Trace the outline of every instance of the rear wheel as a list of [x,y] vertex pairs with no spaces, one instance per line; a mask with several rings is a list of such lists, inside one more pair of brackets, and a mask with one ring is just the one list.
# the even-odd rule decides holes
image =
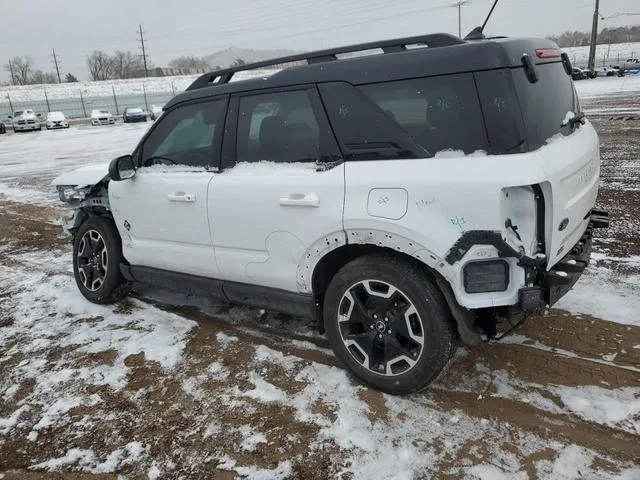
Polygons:
[[325,294],[324,311],[325,328],[335,353],[350,369],[353,373],[370,386],[391,394],[404,394],[418,391],[427,386],[445,367],[455,349],[455,340],[450,311],[441,293],[418,266],[398,257],[386,255],[372,255],[359,258],[344,266],[333,278]]
[[116,302],[125,296],[127,292],[127,286],[125,280],[120,271],[120,265],[122,258],[121,240],[112,219],[104,217],[91,217],[79,227],[74,240],[73,249],[73,266],[76,283],[83,296],[94,303],[105,304]]

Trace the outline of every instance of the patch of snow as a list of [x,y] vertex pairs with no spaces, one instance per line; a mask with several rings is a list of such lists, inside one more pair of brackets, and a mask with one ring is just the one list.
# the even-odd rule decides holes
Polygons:
[[564,126],[568,125],[570,121],[576,117],[575,113],[572,111],[568,111],[563,120],[561,124],[563,126]]
[[598,423],[615,426],[623,422],[629,424],[629,429],[640,435],[640,389],[632,387],[623,387],[612,390],[590,385],[577,387],[562,387],[558,386],[552,387],[551,391],[558,395],[567,408],[579,416],[587,420]]
[[263,160],[255,162],[242,162],[237,164],[232,168],[225,171],[220,175],[235,176],[267,176],[276,175],[280,176],[289,175],[305,175],[315,173],[318,165],[314,162],[295,162],[291,163],[275,162]]
[[228,335],[223,332],[218,332],[216,335],[217,340],[225,347],[229,346],[233,343],[238,341],[238,337]]
[[223,380],[227,378],[229,374],[229,370],[225,366],[218,362],[213,362],[206,368],[206,377],[216,380]]
[[563,309],[575,314],[589,314],[599,318],[622,324],[640,326],[640,317],[637,312],[640,311],[640,285],[623,281],[612,270],[598,266],[589,266],[579,280],[567,294],[558,301],[554,308]]
[[469,154],[465,154],[464,151],[460,150],[447,149],[436,152],[434,158],[439,159],[453,158],[468,157],[483,157],[488,156],[486,152],[482,150],[477,150]]
[[206,438],[212,437],[216,437],[222,430],[222,428],[220,424],[216,421],[215,421],[208,424],[204,432],[203,436]]
[[293,472],[291,462],[287,460],[279,463],[275,469],[263,469],[255,466],[247,467],[235,467],[234,469],[242,478],[246,478],[248,480],[284,480],[292,477]]
[[100,397],[95,394],[83,400],[81,397],[66,397],[61,399],[57,399],[54,403],[48,406],[38,422],[33,426],[32,430],[37,431],[51,426],[57,423],[60,418],[73,408],[82,405],[86,405],[91,406],[95,405],[101,401]]
[[471,477],[478,480],[526,480],[529,478],[527,472],[506,472],[493,465],[488,465],[485,464],[481,465],[476,465],[466,470]]
[[252,427],[248,425],[244,425],[235,430],[239,432],[243,439],[240,445],[241,450],[249,452],[254,452],[260,443],[267,443],[267,439],[264,433],[258,432]]
[[148,478],[148,480],[157,480],[161,477],[162,473],[162,472],[154,462],[150,468],[149,469],[147,474]]
[[251,371],[249,377],[249,381],[254,385],[254,389],[239,393],[242,396],[252,398],[266,403],[281,402],[285,401],[287,397],[286,393],[277,387],[263,379],[258,373]]
[[5,435],[13,429],[18,422],[20,416],[25,412],[29,410],[29,405],[23,405],[15,411],[8,417],[4,418],[0,418],[0,434]]
[[561,450],[554,462],[550,478],[575,479],[580,479],[584,477],[583,472],[588,471],[589,467],[593,460],[593,455],[585,449],[576,445],[569,445]]
[[74,465],[81,467],[90,467],[95,464],[95,455],[93,451],[79,448],[73,448],[68,450],[64,456],[48,460],[31,466],[30,469],[36,469],[57,470],[63,467]]

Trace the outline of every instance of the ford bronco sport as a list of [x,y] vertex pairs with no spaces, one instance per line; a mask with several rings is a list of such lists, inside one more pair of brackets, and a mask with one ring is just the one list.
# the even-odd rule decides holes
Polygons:
[[[495,38],[465,41],[446,34],[434,34],[302,54],[205,74],[167,104],[160,120],[151,127],[132,154],[116,158],[107,166],[88,166],[55,179],[61,200],[74,209],[64,228],[73,235],[73,266],[78,289],[90,302],[110,303],[124,296],[131,282],[143,282],[277,311],[314,316],[340,358],[354,374],[373,387],[395,394],[417,391],[431,382],[447,364],[458,340],[471,345],[495,334],[498,320],[523,318],[552,305],[574,285],[589,261],[593,229],[608,226],[607,212],[594,210],[600,174],[599,141],[596,132],[581,111],[571,77],[572,65],[555,44],[545,39]],[[231,81],[238,72],[276,66],[281,69],[255,78]],[[378,55],[342,55],[371,50]]]

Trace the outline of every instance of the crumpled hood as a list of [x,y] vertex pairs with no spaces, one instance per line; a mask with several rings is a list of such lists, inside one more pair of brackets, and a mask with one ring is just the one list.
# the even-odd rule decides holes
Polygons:
[[60,185],[71,186],[86,186],[95,185],[99,183],[108,176],[109,163],[101,164],[85,166],[69,172],[63,173],[52,181],[52,185],[56,186]]

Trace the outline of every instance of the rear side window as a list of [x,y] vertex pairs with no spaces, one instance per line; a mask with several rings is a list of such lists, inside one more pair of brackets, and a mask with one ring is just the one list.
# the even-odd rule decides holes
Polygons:
[[316,162],[332,156],[338,151],[335,143],[329,146],[329,132],[326,126],[326,119],[318,118],[307,90],[298,90],[240,96],[237,130],[237,143],[236,150],[237,162],[254,162],[263,160],[278,162]]
[[574,127],[568,125],[563,127],[562,123],[569,111],[578,113],[579,109],[571,77],[567,75],[561,62],[535,65],[539,81],[535,83],[530,83],[526,76],[523,68],[513,69],[512,74],[521,108],[526,130],[527,142],[530,150],[534,150],[546,144],[547,140],[557,134],[568,135],[572,132]]
[[413,140],[397,123],[393,121],[392,116],[382,110],[359,90],[347,83],[337,82],[319,85],[319,89],[330,121],[343,153],[347,160],[372,160],[425,157],[429,154]]
[[487,150],[489,146],[476,88],[472,74],[458,74],[453,75],[371,84],[362,86],[358,88],[409,134],[420,145],[431,154],[450,149],[471,153],[477,150]]

